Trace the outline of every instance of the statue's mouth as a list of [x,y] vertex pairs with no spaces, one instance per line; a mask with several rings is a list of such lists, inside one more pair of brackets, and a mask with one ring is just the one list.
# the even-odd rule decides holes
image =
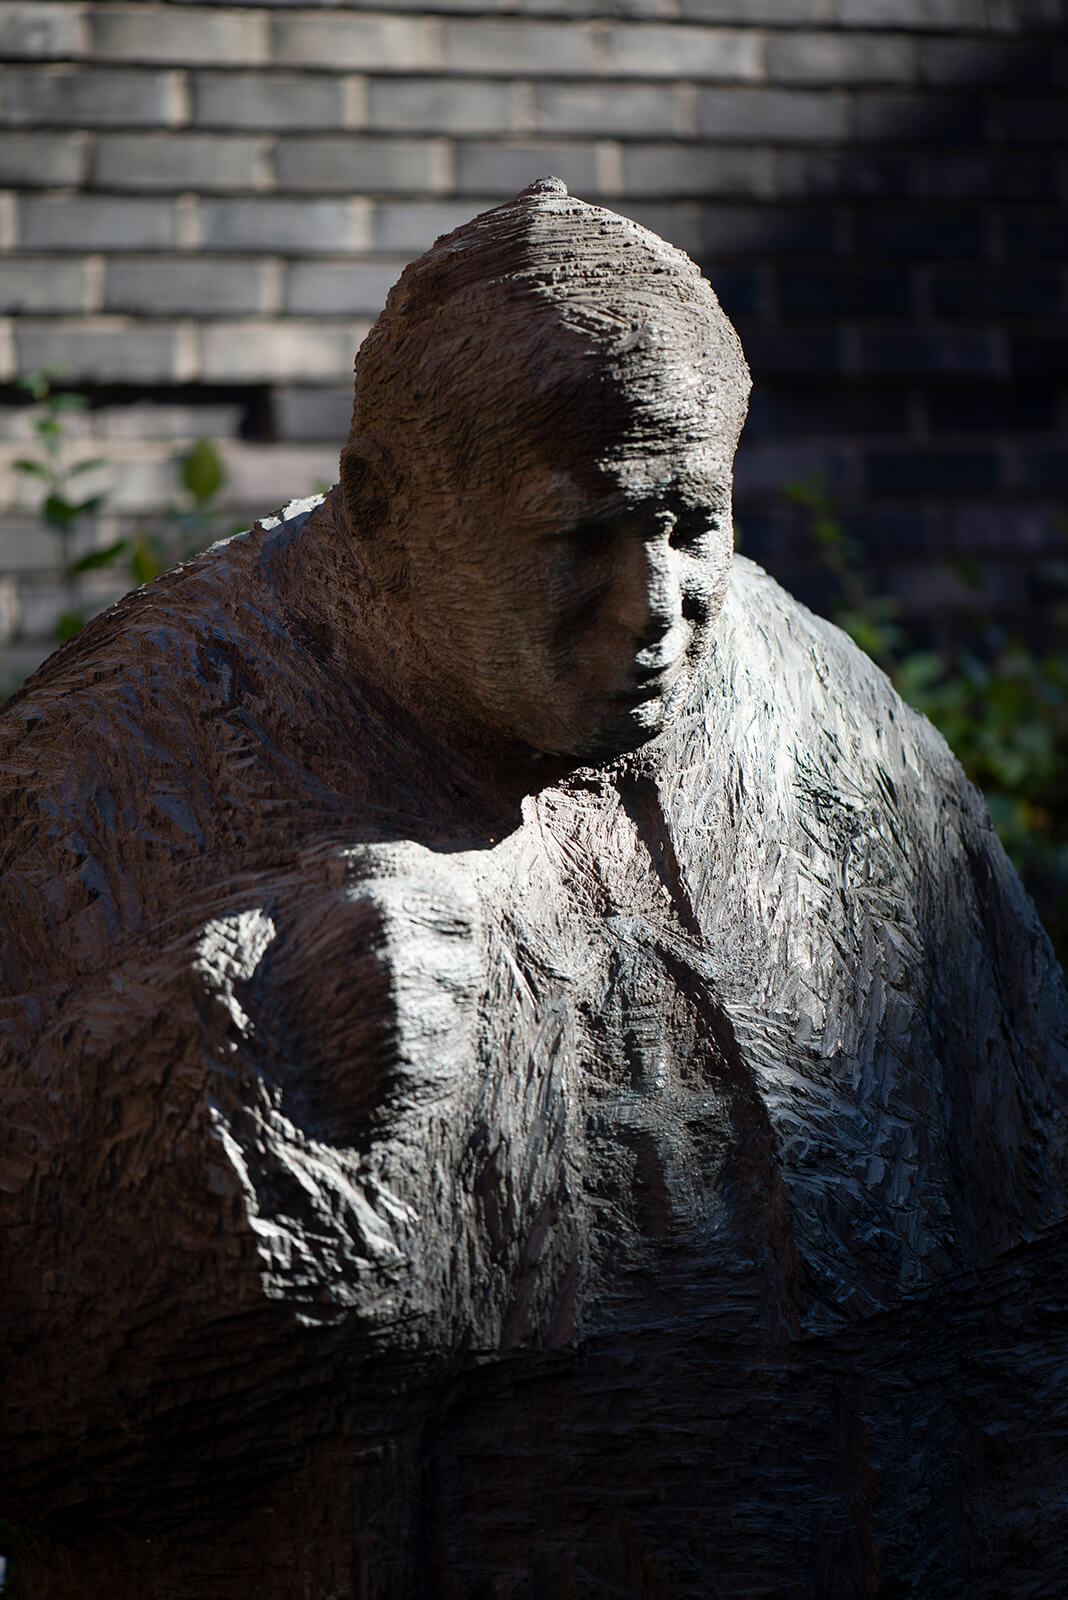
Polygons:
[[654,667],[636,667],[631,671],[629,685],[615,697],[619,699],[638,702],[661,697],[669,693],[679,678],[685,663],[685,655],[680,655],[667,664]]

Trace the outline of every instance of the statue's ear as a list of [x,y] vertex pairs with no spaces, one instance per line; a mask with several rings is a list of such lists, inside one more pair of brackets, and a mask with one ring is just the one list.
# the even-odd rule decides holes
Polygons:
[[347,516],[353,533],[362,538],[373,538],[390,516],[390,505],[398,488],[398,477],[388,450],[372,434],[362,434],[350,440],[340,454],[340,487]]

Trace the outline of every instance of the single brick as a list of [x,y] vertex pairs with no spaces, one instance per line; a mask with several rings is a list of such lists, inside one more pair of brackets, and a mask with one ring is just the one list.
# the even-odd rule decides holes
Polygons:
[[342,82],[337,78],[281,72],[197,72],[192,75],[193,121],[199,125],[220,128],[234,127],[275,131],[283,129],[332,129],[344,126],[344,94]]
[[768,197],[773,191],[773,158],[770,151],[756,148],[682,144],[626,145],[623,151],[624,190],[628,194]]
[[68,196],[20,196],[18,202],[18,238],[20,246],[28,249],[89,251],[98,250],[118,251],[174,248],[177,241],[175,209],[172,201],[138,196],[118,197],[82,195]]
[[[20,405],[0,409],[0,439],[20,441],[20,447],[15,453],[24,456],[28,452],[21,446],[27,441],[35,441],[38,437],[34,422],[34,408],[27,395]],[[64,421],[64,435],[70,443],[95,438],[95,428],[88,411],[67,412]]]
[[953,30],[982,30],[986,24],[985,0],[835,0],[835,20],[848,27]]
[[509,83],[472,79],[414,78],[377,78],[369,83],[369,125],[377,129],[405,132],[450,133],[486,133],[510,129],[512,92]]
[[255,136],[182,132],[174,133],[102,134],[97,137],[92,163],[92,181],[99,187],[116,189],[165,190],[246,189],[256,187],[262,142]]
[[173,441],[207,437],[218,439],[235,436],[240,432],[245,408],[239,404],[169,404],[143,400],[134,405],[104,406],[91,412],[95,437],[110,440],[139,441]]
[[1068,219],[1056,215],[1041,217],[1007,217],[1004,228],[1006,253],[1013,258],[1034,258],[1059,260],[1068,254]]
[[1062,447],[1021,449],[1018,456],[1018,478],[1021,483],[1030,487],[1053,489],[1068,489],[1068,449]]
[[108,493],[106,510],[109,516],[118,513],[133,513],[142,515],[174,502],[180,491],[173,447],[142,443],[137,446],[110,444],[107,450],[107,465],[96,484],[87,474],[84,491],[89,494],[106,488]]
[[448,233],[471,219],[473,215],[495,203],[493,198],[486,196],[482,200],[468,199],[452,201],[403,201],[378,203],[373,210],[372,233],[373,249],[414,255],[424,252],[440,236]]
[[938,151],[917,162],[912,192],[920,197],[945,200],[955,204],[967,199],[1004,199],[1015,202],[1045,200],[1055,204],[1058,197],[1057,173],[1051,163],[1036,159],[1032,154],[1004,153],[962,153]]
[[761,378],[768,376],[815,376],[837,374],[845,368],[841,334],[838,329],[792,330],[755,327],[742,328],[743,345],[753,372]]
[[[619,17],[646,19],[677,16],[679,0],[604,0],[598,8],[591,5],[589,0],[507,0],[507,8],[521,13],[588,18],[595,9]],[[459,11],[484,12],[487,8],[484,0],[449,0],[448,8]],[[420,5],[425,5],[425,0],[417,0]]]
[[214,251],[250,251],[300,255],[348,252],[366,247],[362,213],[347,200],[299,199],[272,196],[230,200],[204,199],[197,203],[201,248]]
[[1024,273],[998,272],[995,276],[988,267],[981,275],[939,274],[931,282],[931,302],[934,310],[944,316],[998,316],[1023,317],[1056,316],[1061,312],[1061,289],[1059,277],[1055,272],[1036,272]]
[[345,12],[336,10],[324,12],[292,10],[270,18],[272,58],[280,66],[308,66],[337,71],[433,71],[439,64],[439,22],[433,18]]
[[697,126],[699,135],[716,139],[770,140],[792,142],[839,140],[846,136],[846,107],[844,99],[822,90],[815,91],[754,88],[719,88],[700,91],[697,103]]
[[563,179],[574,194],[594,194],[598,188],[595,150],[592,144],[519,144],[466,142],[458,145],[455,154],[457,192],[461,194],[497,195],[510,197],[535,179],[550,173]]
[[367,328],[353,322],[324,323],[319,321],[251,320],[205,324],[201,331],[201,375],[206,382],[342,381],[351,374],[355,352]]
[[792,209],[778,206],[763,208],[710,207],[702,212],[702,251],[711,256],[734,255],[788,254],[813,255],[832,254],[835,243],[835,219],[830,211]]
[[184,371],[179,328],[167,324],[132,323],[124,319],[102,319],[98,322],[22,321],[16,326],[15,334],[19,371],[32,371],[47,367],[63,367],[65,381],[104,383],[171,383],[189,376]]
[[925,211],[891,212],[880,210],[859,215],[855,223],[858,252],[863,256],[932,258],[937,259],[983,257],[986,249],[986,225],[982,215],[967,212]]
[[862,331],[859,337],[859,362],[863,372],[875,374],[949,375],[996,376],[1003,368],[1001,341],[995,332],[987,330],[960,332],[895,329],[891,331]]
[[854,316],[898,316],[908,314],[913,308],[912,284],[909,275],[903,271],[891,273],[860,273],[855,268],[844,271],[818,271],[781,268],[778,275],[780,308],[785,315]]
[[253,508],[254,514],[262,516],[270,508],[284,505],[295,497],[314,493],[319,486],[336,482],[338,474],[338,447],[347,432],[347,426],[343,433],[323,445],[272,442],[267,444],[237,441],[226,445],[221,452],[227,477],[225,494],[228,503]]
[[734,472],[734,488],[739,497],[780,493],[786,484],[804,479],[819,478],[831,491],[840,491],[854,488],[858,474],[853,452],[823,445],[795,443],[758,443],[754,441],[738,451]]
[[921,41],[919,47],[919,75],[922,81],[939,86],[973,85],[984,87],[1018,84],[1027,90],[1052,86],[1055,60],[1054,54],[1045,45],[1006,43],[1002,40],[932,39]]
[[931,430],[937,434],[976,433],[1003,436],[1008,433],[1051,430],[1057,425],[1057,393],[1052,387],[1030,383],[996,387],[993,391],[987,386],[971,382],[966,384],[940,384],[931,386],[925,396]]
[[96,309],[93,300],[93,275],[88,262],[76,259],[20,257],[0,257],[0,313],[25,315],[88,312]]
[[910,550],[929,555],[937,540],[937,524],[934,518],[917,508],[866,507],[862,510],[844,512],[841,518],[843,530],[848,538],[853,539],[866,550],[895,554]]
[[589,76],[595,72],[594,34],[587,23],[533,21],[521,18],[485,20],[465,19],[446,19],[442,24],[442,60],[447,71],[465,73],[546,76]]
[[909,492],[976,491],[997,488],[1000,482],[1000,468],[997,454],[993,451],[929,452],[914,449],[905,451],[884,451],[868,453],[866,460],[866,476],[869,487],[880,492]]
[[275,389],[272,396],[275,434],[278,438],[299,441],[327,440],[341,442],[347,437],[353,406],[352,384],[347,383],[333,387],[298,387],[286,385]]
[[[678,0],[604,0],[596,7],[590,4],[590,0],[506,0],[508,10],[524,14],[588,19],[594,10],[617,17],[641,19],[672,18],[678,14]],[[444,9],[480,13],[486,10],[485,0],[449,0]],[[425,9],[425,0],[419,0],[420,8]]]
[[618,136],[627,137],[673,136],[677,131],[676,99],[673,87],[659,86],[548,83],[535,85],[535,126],[540,133],[583,134],[592,137]]
[[855,196],[860,198],[879,197],[897,198],[915,192],[918,183],[917,172],[922,159],[900,153],[832,152],[778,151],[776,158],[776,188],[781,195],[793,198],[810,196],[831,197]]
[[915,46],[908,37],[880,35],[872,36],[825,32],[792,32],[773,35],[767,46],[768,74],[774,79],[789,83],[818,83],[832,85],[848,83],[894,83],[911,81],[915,76]]
[[757,82],[764,78],[760,36],[756,32],[674,25],[640,24],[607,25],[603,36],[604,70],[611,75],[646,77],[678,77],[688,80],[719,82]]
[[946,541],[948,548],[974,554],[979,551],[1047,552],[1050,547],[1052,531],[1048,514],[1039,508],[1001,505],[992,505],[985,500],[948,507],[945,519]]
[[1008,139],[1023,142],[1068,143],[1068,98],[1015,100],[1008,102],[1003,109],[1005,133]]
[[901,433],[906,430],[908,420],[907,395],[904,387],[821,385],[781,384],[762,384],[752,395],[746,429],[747,437],[799,436],[858,436]]
[[831,10],[832,0],[680,0],[679,13],[686,20],[740,25],[818,23],[829,23],[832,19]]
[[317,315],[376,316],[383,307],[387,293],[400,274],[404,262],[305,262],[293,262],[288,268],[286,281],[285,310],[290,313]]
[[1068,337],[1049,335],[1025,335],[1013,337],[1011,347],[1013,372],[1023,375],[1048,375],[1068,379]]
[[282,136],[276,145],[275,160],[279,185],[286,190],[338,191],[349,194],[400,191],[427,191],[442,187],[437,180],[437,150],[434,142],[425,139],[379,138],[353,134],[342,136]]
[[1068,0],[988,0],[987,17],[988,27],[993,31],[1007,33],[1018,33],[1030,30],[1060,32],[1068,21]]
[[96,0],[89,10],[93,54],[101,60],[219,66],[228,63],[241,68],[255,65],[267,59],[267,29],[265,16],[253,10],[226,9],[215,5],[190,12],[171,5],[151,3],[103,4]]
[[255,313],[264,309],[266,271],[262,263],[251,260],[149,256],[111,260],[107,266],[105,305],[107,311],[169,316]]
[[953,612],[962,613],[969,622],[980,608],[984,613],[999,612],[1004,615],[1026,603],[1027,587],[1025,570],[1018,565],[997,565],[985,562],[981,573],[976,576],[943,563],[935,565],[928,556],[914,565],[893,567],[882,583],[898,597],[903,614],[918,618],[929,618],[936,626],[942,625]]
[[10,124],[35,124],[90,127],[117,126],[141,127],[168,125],[176,121],[179,106],[176,74],[169,72],[100,68],[47,69],[34,67],[5,70],[0,85],[0,118]]
[[957,96],[907,95],[877,92],[857,95],[854,104],[854,129],[857,139],[927,144],[934,142],[981,142],[986,136],[985,108],[982,99]]
[[88,34],[82,10],[65,0],[61,3],[49,3],[45,0],[20,0],[20,3],[0,3],[0,57],[36,60],[67,59],[84,55],[88,43]]
[[87,135],[76,133],[9,132],[0,139],[0,185],[20,187],[54,187],[74,185],[82,180]]

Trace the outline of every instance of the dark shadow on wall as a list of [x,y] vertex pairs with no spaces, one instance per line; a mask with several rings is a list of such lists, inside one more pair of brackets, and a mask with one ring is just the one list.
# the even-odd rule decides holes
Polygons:
[[1042,628],[1049,592],[1045,567],[1063,540],[1068,509],[1068,336],[1065,325],[1068,242],[1068,67],[1064,31],[1004,40],[932,39],[926,46],[924,81],[913,90],[866,88],[853,91],[853,141],[837,148],[789,145],[787,133],[777,153],[779,199],[762,205],[700,205],[698,258],[742,336],[755,380],[751,411],[738,459],[735,507],[743,548],[815,608],[827,610],[831,581],[816,559],[804,512],[785,501],[782,484],[810,477],[823,479],[847,532],[862,547],[873,590],[898,595],[904,619],[925,643],[947,647],[992,613],[1011,630]]

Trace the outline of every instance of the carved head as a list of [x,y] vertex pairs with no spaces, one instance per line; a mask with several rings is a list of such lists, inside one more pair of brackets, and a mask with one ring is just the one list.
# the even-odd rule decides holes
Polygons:
[[635,747],[657,734],[685,693],[724,598],[731,554],[731,472],[751,384],[741,347],[711,288],[689,257],[627,219],[577,200],[556,179],[545,179],[446,237],[405,270],[357,357],[354,419],[341,464],[342,491],[349,520],[397,623],[407,633],[423,673],[479,723],[539,750],[595,758]]

